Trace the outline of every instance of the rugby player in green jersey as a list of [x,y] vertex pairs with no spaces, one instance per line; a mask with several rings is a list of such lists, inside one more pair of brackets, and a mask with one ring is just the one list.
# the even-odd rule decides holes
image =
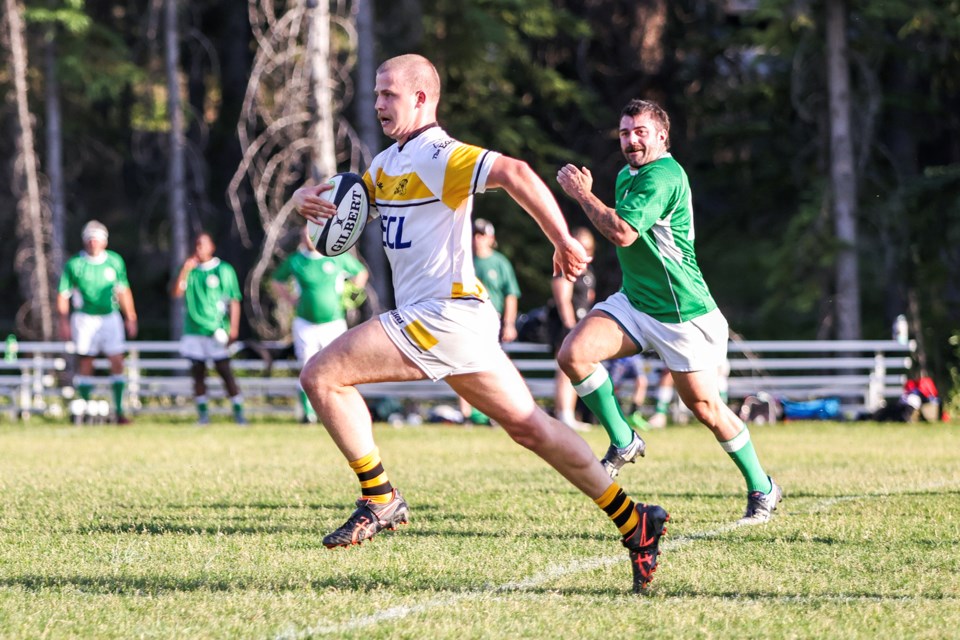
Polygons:
[[187,258],[173,286],[172,294],[174,298],[183,297],[185,301],[184,326],[180,344],[180,355],[190,360],[199,425],[209,424],[207,389],[205,380],[207,361],[212,361],[223,382],[232,403],[235,423],[243,425],[247,424],[243,408],[243,398],[230,366],[230,354],[226,346],[238,339],[241,295],[236,273],[232,266],[214,256],[216,247],[209,233],[201,233],[196,237],[194,254]]
[[93,385],[94,357],[102,352],[110,362],[111,382],[117,424],[128,424],[131,420],[125,415],[122,401],[126,385],[124,370],[125,332],[131,338],[135,338],[138,330],[137,316],[127,277],[125,262],[117,253],[107,250],[108,230],[101,222],[92,220],[83,227],[82,234],[84,250],[67,261],[60,281],[57,307],[60,319],[60,333],[62,338],[75,344],[78,361],[74,383],[82,400],[89,400]]
[[686,173],[668,151],[670,121],[665,111],[653,102],[633,99],[623,108],[619,125],[619,141],[628,164],[619,172],[615,187],[615,207],[607,207],[592,191],[593,179],[589,169],[567,164],[558,173],[558,182],[566,194],[576,200],[601,234],[615,245],[623,276],[621,290],[599,304],[576,326],[561,348],[557,361],[589,408],[599,417],[612,442],[602,461],[612,477],[627,463],[644,454],[644,441],[627,425],[602,362],[648,350],[657,351],[670,371],[681,400],[712,433],[743,474],[748,489],[747,509],[739,524],[768,522],[782,497],[781,488],[763,471],[746,426],[721,399],[718,383],[718,369],[726,359],[728,326],[712,297],[696,262],[691,191]]
[[[359,260],[348,252],[334,257],[325,256],[318,252],[304,226],[299,250],[286,258],[272,275],[270,286],[275,298],[284,300],[296,309],[292,332],[295,355],[301,366],[348,329],[343,297],[347,281],[362,290],[368,278],[368,271]],[[304,423],[316,423],[317,415],[301,387],[300,394]],[[292,289],[287,283],[292,280],[295,284]]]

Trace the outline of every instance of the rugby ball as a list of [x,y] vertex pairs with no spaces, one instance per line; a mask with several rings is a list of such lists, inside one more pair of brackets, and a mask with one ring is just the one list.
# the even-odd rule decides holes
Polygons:
[[333,203],[337,206],[337,214],[318,224],[311,221],[307,221],[307,231],[317,251],[326,256],[336,256],[344,253],[357,243],[363,232],[369,213],[369,198],[366,186],[361,176],[355,173],[346,172],[335,175],[327,181],[334,188],[324,192],[319,196]]

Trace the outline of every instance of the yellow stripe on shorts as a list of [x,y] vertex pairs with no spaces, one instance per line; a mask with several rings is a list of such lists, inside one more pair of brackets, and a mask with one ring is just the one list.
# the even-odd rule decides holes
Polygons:
[[422,324],[419,320],[414,320],[413,322],[405,326],[404,330],[422,350],[428,351],[436,345],[438,341]]

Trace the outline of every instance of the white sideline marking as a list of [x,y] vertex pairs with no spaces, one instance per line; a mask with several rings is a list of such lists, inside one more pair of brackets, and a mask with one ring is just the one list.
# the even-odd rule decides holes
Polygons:
[[[340,623],[320,623],[312,627],[298,631],[293,627],[276,636],[276,640],[297,640],[325,634],[337,634],[407,617],[441,607],[446,607],[467,599],[480,600],[506,592],[521,591],[534,588],[558,578],[623,562],[623,556],[607,556],[580,560],[564,565],[550,565],[543,571],[518,581],[513,581],[481,590],[435,597],[420,604],[393,607],[368,615],[355,617]],[[664,551],[674,550],[703,539],[711,538],[747,525],[735,522],[707,531],[698,532],[667,539],[662,545]],[[901,492],[883,492],[854,496],[843,496],[827,499],[815,504],[803,513],[813,513],[826,510],[839,503],[897,495]],[[813,598],[817,601],[827,600],[840,602],[870,600],[877,596],[828,596],[783,596],[778,599],[787,602],[802,601],[806,598]],[[941,482],[913,489],[919,491],[942,488],[952,483]]]

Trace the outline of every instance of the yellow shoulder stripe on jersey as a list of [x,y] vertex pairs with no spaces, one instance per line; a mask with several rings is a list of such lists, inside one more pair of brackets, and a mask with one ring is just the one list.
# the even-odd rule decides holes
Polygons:
[[471,189],[474,176],[476,162],[485,149],[465,144],[459,144],[450,152],[445,171],[442,200],[450,208],[456,210],[465,199],[471,195]]
[[[362,178],[363,182],[364,182],[371,205],[375,203],[375,186],[373,178],[370,174],[369,170],[363,172]],[[378,170],[378,176],[382,171],[383,170]]]
[[409,201],[426,200],[436,197],[424,183],[416,173],[408,173],[396,176],[390,176],[381,169],[377,176],[375,195],[375,201],[387,202],[394,201]]
[[404,327],[404,331],[410,336],[419,347],[426,351],[428,351],[436,345],[438,341],[426,328],[419,320],[415,320]]

